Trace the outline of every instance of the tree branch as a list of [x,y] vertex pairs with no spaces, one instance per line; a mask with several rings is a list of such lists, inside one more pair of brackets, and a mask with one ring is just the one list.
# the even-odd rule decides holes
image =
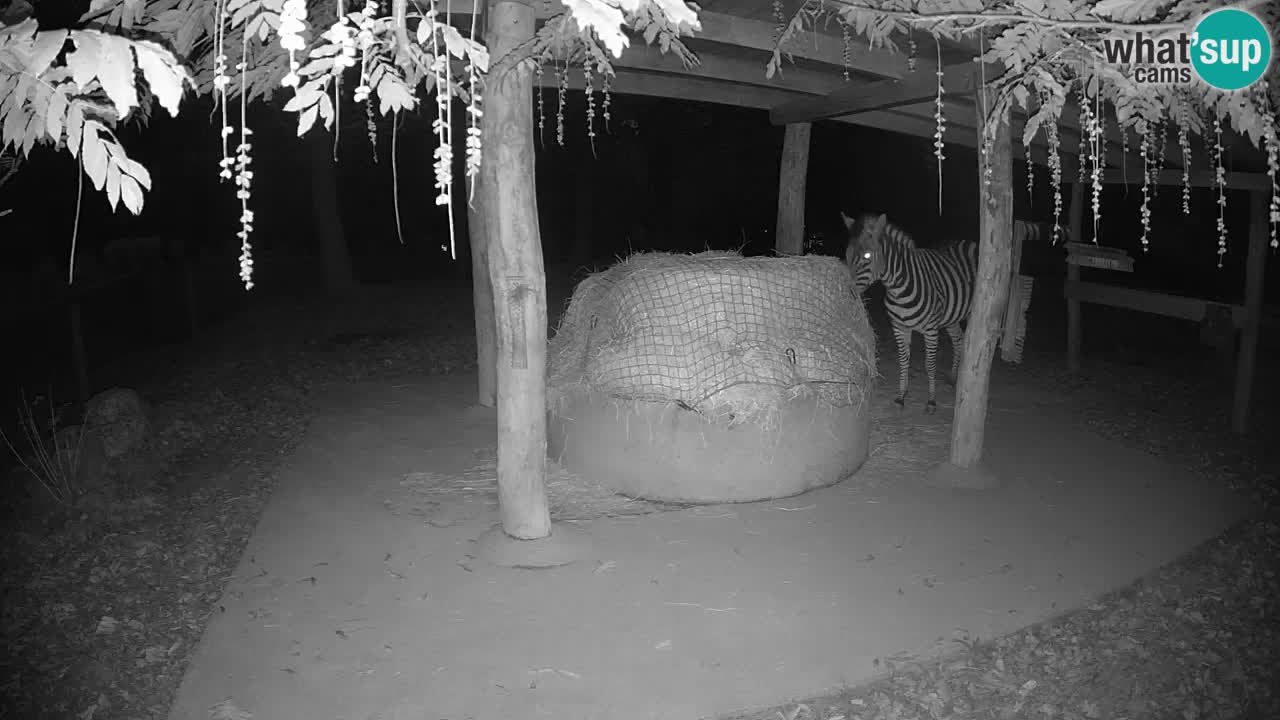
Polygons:
[[[883,9],[845,0],[833,0],[834,4],[848,8],[901,19],[911,23],[932,24],[946,22],[967,21],[979,24],[1004,23],[1029,23],[1062,30],[1081,29],[1138,32],[1157,32],[1187,30],[1187,22],[1153,23],[1126,23],[1103,20],[1064,20],[1018,13],[966,13],[962,12],[930,13]],[[1223,6],[1215,9],[1231,9],[1248,10],[1258,6],[1268,4],[1271,0],[1243,0],[1237,3]]]

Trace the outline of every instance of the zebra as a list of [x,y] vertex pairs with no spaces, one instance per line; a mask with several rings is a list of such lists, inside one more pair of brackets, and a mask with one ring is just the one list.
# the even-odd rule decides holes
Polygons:
[[936,360],[940,330],[945,330],[952,343],[952,365],[950,379],[954,383],[957,375],[964,334],[960,324],[969,317],[978,264],[978,247],[976,241],[954,242],[938,249],[917,248],[911,237],[888,221],[885,215],[865,215],[855,220],[841,213],[848,235],[845,259],[852,275],[856,292],[861,295],[873,282],[883,282],[886,290],[885,303],[898,350],[899,390],[895,403],[905,408],[912,333],[919,332],[924,336],[929,393],[925,414],[936,413]]

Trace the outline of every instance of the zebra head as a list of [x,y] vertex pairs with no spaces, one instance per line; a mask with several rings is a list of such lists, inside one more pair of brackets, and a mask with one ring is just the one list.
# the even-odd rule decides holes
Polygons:
[[856,220],[841,213],[848,235],[845,257],[846,263],[852,276],[856,293],[860,295],[876,282],[884,278],[885,264],[882,248],[882,237],[887,225],[886,215],[864,215]]

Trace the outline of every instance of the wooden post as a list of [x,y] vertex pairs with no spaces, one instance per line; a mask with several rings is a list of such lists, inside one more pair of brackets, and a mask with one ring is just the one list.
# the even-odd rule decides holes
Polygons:
[[811,133],[811,123],[805,122],[786,124],[780,170],[779,194],[776,229],[775,249],[779,255],[799,255],[803,253],[805,228],[805,197]]
[[588,263],[592,253],[592,244],[594,229],[596,167],[593,158],[580,158],[579,169],[575,174],[573,200],[574,226],[570,260],[575,270]]
[[321,127],[312,129],[305,139],[310,151],[310,174],[312,216],[322,264],[322,278],[326,292],[340,294],[350,291],[355,285],[352,263],[343,225],[337,185],[337,172],[332,153],[332,136]]
[[71,298],[68,303],[69,321],[71,337],[73,366],[79,399],[82,404],[87,402],[90,397],[90,388],[82,324],[81,305],[78,298]]
[[1237,369],[1233,403],[1232,426],[1234,432],[1241,434],[1246,432],[1253,383],[1256,366],[1256,356],[1264,291],[1266,252],[1269,237],[1268,229],[1270,193],[1264,191],[1252,191],[1250,195],[1250,221],[1244,304],[1245,313],[1237,362]]
[[473,197],[467,208],[469,244],[473,285],[473,300],[475,332],[477,349],[478,403],[485,407],[497,407],[496,323],[492,285],[490,281],[488,256],[489,238],[486,232],[486,213],[483,209],[484,192],[482,188],[483,173],[479,173],[474,179],[476,185]]
[[[985,124],[996,123],[989,153],[979,153],[980,225],[979,262],[971,312],[967,326],[957,385],[951,448],[951,464],[965,470],[975,469],[982,453],[988,400],[989,376],[996,345],[998,330],[1005,307],[1010,280],[1013,224],[1012,203],[1012,140],[1011,119],[1008,113],[999,118],[985,118],[979,108],[979,131]],[[993,104],[994,98],[989,95],[987,101],[977,103],[978,108]],[[988,183],[986,169],[991,170]]]
[[545,374],[547,333],[546,280],[539,233],[534,176],[534,138],[531,67],[516,65],[512,51],[534,38],[534,12],[527,0],[489,0],[486,43],[494,62],[487,77],[481,139],[486,154],[480,190],[497,331],[498,489],[502,529],[507,536],[524,541],[550,536],[549,512],[545,490],[546,426]]
[[[1080,368],[1081,344],[1081,304],[1078,299],[1067,297],[1067,333],[1068,367],[1071,372],[1077,372]],[[1082,242],[1084,199],[1084,188],[1081,182],[1072,183],[1069,210],[1068,241]],[[1066,289],[1070,290],[1080,282],[1080,266],[1068,262],[1067,269]]]
[[181,265],[186,314],[190,339],[195,339],[198,335],[200,327],[196,279],[196,260],[190,253],[184,253],[180,260]]

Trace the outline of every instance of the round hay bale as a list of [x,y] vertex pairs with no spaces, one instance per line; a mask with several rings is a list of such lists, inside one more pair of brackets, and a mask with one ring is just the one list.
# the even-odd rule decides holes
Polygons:
[[621,403],[599,392],[582,391],[567,398],[548,420],[549,454],[575,473],[592,478],[624,495],[650,500],[690,503],[745,502],[786,497],[840,482],[861,467],[868,455],[871,402],[839,407],[826,406],[813,396],[794,398],[777,409],[777,427],[709,418],[671,404],[640,401]]
[[732,253],[672,254],[653,253],[636,255],[579,283],[550,347],[548,367],[548,453],[569,470],[628,496],[670,502],[741,502],[783,497],[835,483],[855,472],[867,458],[870,427],[868,400],[875,374],[875,337],[844,264],[830,257],[748,258]]

